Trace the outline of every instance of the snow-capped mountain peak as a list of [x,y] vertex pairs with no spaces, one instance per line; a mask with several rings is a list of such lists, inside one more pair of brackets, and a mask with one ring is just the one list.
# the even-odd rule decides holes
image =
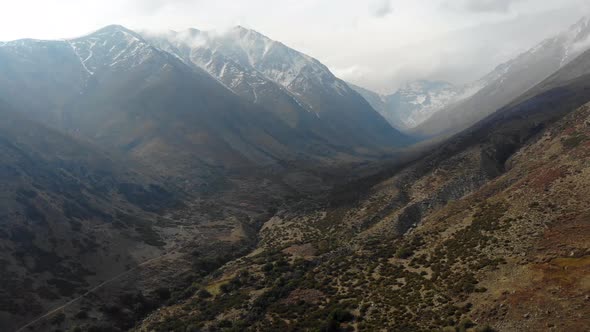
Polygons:
[[227,56],[243,66],[254,69],[262,73],[268,78],[286,88],[288,88],[303,71],[307,68],[312,69],[311,71],[327,71],[327,68],[319,68],[319,63],[312,58],[267,37],[253,30],[239,26],[232,29],[227,33],[211,39],[211,47]]
[[230,42],[237,42],[234,46],[239,46],[244,53],[248,55],[249,64],[254,66],[266,56],[269,52],[278,42],[275,41],[255,31],[256,30],[247,29],[241,26],[235,26],[226,36]]
[[[173,55],[188,65],[207,72],[235,94],[259,105],[264,110],[282,119],[291,126],[296,126],[302,123],[314,123],[311,127],[320,128],[323,135],[340,126],[357,128],[365,126],[371,127],[370,133],[358,139],[369,142],[373,139],[384,142],[390,139],[391,127],[372,109],[368,103],[344,82],[333,75],[328,68],[315,59],[295,50],[256,31],[238,26],[226,31],[203,31],[195,29],[161,34],[143,33],[144,38],[157,48]],[[351,139],[349,137],[340,137],[339,141]]]
[[329,90],[336,94],[341,95],[351,91],[345,83],[339,80],[323,65],[318,61],[254,30],[240,26],[236,26],[225,32],[205,31],[193,29],[156,36],[145,35],[147,39],[159,48],[176,56],[188,64],[202,68],[216,78],[232,91],[242,95],[247,94],[251,100],[256,100],[260,88],[271,81],[277,84],[297,99],[297,103],[309,110],[313,108],[309,103],[297,97],[319,87]]
[[67,40],[66,41],[80,60],[80,62],[89,75],[94,75],[97,70],[108,67],[115,68],[122,70],[127,70],[141,64],[146,61],[155,54],[155,49],[138,34],[126,28],[119,25],[110,25],[86,36]]

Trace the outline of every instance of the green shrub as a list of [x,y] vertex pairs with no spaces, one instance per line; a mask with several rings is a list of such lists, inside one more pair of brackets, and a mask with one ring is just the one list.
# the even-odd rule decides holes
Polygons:
[[466,330],[475,326],[475,324],[469,319],[462,319],[458,326],[458,330],[459,332],[463,332],[468,331]]
[[349,311],[339,308],[337,308],[330,313],[330,319],[332,319],[340,323],[341,322],[346,322],[350,321],[354,319],[354,317]]
[[413,251],[408,247],[404,246],[398,249],[395,254],[396,257],[402,259],[406,259],[412,256],[413,255]]
[[488,325],[483,325],[485,326],[479,327],[475,330],[478,332],[495,332],[496,330],[492,328],[492,327]]
[[52,317],[50,321],[52,325],[58,325],[64,322],[66,317],[65,318],[65,314],[62,312],[60,312]]
[[164,287],[161,287],[156,290],[156,293],[160,300],[162,300],[162,301],[170,299],[171,295],[171,293],[169,289]]
[[88,314],[87,311],[83,310],[81,310],[77,313],[76,313],[74,317],[77,319],[86,319],[88,318]]
[[212,294],[210,293],[205,289],[202,289],[198,291],[197,295],[199,298],[204,299],[212,297]]
[[577,133],[576,134],[562,141],[562,145],[567,148],[570,149],[577,147],[580,143],[586,139],[586,138],[583,134]]

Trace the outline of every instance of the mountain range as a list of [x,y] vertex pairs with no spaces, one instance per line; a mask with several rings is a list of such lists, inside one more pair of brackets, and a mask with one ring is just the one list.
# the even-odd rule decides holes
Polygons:
[[458,87],[443,81],[413,81],[387,97],[342,81],[319,61],[255,31],[238,26],[222,33],[193,29],[153,33],[112,25],[78,38],[62,40],[20,40],[0,43],[0,267],[0,330],[37,331],[372,331],[381,329],[411,331],[494,331],[583,330],[587,327],[589,287],[588,166],[590,159],[590,51],[585,51],[590,27],[587,19],[500,67],[474,83]]
[[[202,49],[187,50],[194,60],[179,52],[167,52],[172,45],[162,45],[162,39],[151,43],[140,35],[121,26],[110,26],[84,37],[61,41],[21,40],[0,45],[0,98],[55,128],[95,143],[103,148],[123,151],[157,167],[163,172],[181,173],[188,170],[276,164],[279,160],[314,159],[319,161],[354,160],[360,156],[380,156],[393,148],[407,145],[411,139],[395,130],[361,97],[336,78],[319,62],[254,32],[239,28],[227,36],[236,40],[207,48],[216,56],[211,62],[224,62],[225,69],[218,73],[202,64],[210,60],[198,57]],[[289,55],[289,77],[272,76],[273,71],[283,53]],[[251,48],[254,53],[259,42],[275,46],[257,59],[244,48],[246,40],[252,42]],[[250,90],[239,90],[242,85],[249,86]],[[233,50],[227,45],[243,45]]]
[[274,113],[290,126],[294,127],[309,122],[315,135],[321,136],[332,144],[349,145],[361,144],[367,146],[378,144],[385,146],[394,142],[399,146],[407,142],[400,134],[392,135],[390,128],[383,123],[382,118],[373,111],[368,103],[360,97],[344,82],[333,75],[328,68],[315,59],[290,48],[255,31],[238,26],[222,34],[192,29],[180,32],[171,31],[163,36],[148,36],[148,40],[161,49],[170,52],[189,65],[205,70],[236,94]]

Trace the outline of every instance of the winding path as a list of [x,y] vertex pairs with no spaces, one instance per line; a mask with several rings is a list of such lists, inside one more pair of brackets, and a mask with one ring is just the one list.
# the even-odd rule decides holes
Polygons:
[[161,260],[178,252],[180,249],[174,249],[162,255],[148,260],[141,263],[133,268],[126,271],[118,275],[99,284],[81,295],[58,307],[36,318],[30,322],[16,330],[15,332],[21,332],[43,319],[48,317],[64,309],[108,284],[113,282],[145,266],[155,262]]

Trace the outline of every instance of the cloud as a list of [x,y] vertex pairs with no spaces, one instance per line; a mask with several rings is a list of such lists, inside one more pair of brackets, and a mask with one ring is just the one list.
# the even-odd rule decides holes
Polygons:
[[504,13],[508,12],[513,4],[522,0],[448,0],[443,3],[444,7],[456,10],[472,12],[491,12]]
[[391,1],[389,0],[373,0],[370,4],[370,11],[373,16],[380,18],[384,17],[392,13],[393,9],[391,5]]
[[[514,57],[545,38],[565,29],[590,10],[590,1],[586,0],[486,0],[282,0],[278,1],[264,0],[84,0],[66,0],[54,1],[20,0],[16,1],[4,1],[0,15],[0,41],[22,38],[54,39],[75,37],[114,23],[136,30],[166,31],[170,30],[183,31],[192,26],[203,31],[219,30],[239,24],[246,26],[318,59],[340,76],[362,86],[376,90],[390,92],[406,81],[417,79],[440,79],[459,84],[476,80],[502,62]],[[194,38],[193,43],[203,43],[202,39]],[[577,47],[584,47],[587,41],[582,41]]]
[[192,4],[198,3],[200,1],[186,0],[132,0],[127,2],[130,8],[134,8],[135,10],[139,10],[146,13],[156,13],[161,10],[167,7],[180,7]]
[[[472,82],[482,77],[500,64],[509,60],[545,39],[567,28],[578,19],[580,14],[578,10],[557,11],[553,10],[529,15],[508,15],[494,16],[490,20],[482,22],[480,15],[460,15],[472,20],[475,24],[440,34],[428,39],[418,39],[413,43],[390,46],[392,44],[380,44],[380,48],[374,47],[364,53],[350,55],[338,64],[329,60],[328,64],[337,75],[341,73],[343,78],[357,85],[383,93],[392,93],[405,82],[420,79],[449,81],[454,84],[462,84]],[[387,36],[392,42],[396,40],[391,34]],[[355,64],[357,68],[349,67],[350,64]],[[447,13],[455,17],[457,13]],[[401,38],[403,34],[395,36]],[[319,59],[326,59],[320,55]]]
[[584,39],[577,42],[572,45],[572,48],[574,52],[581,52],[586,50],[590,48],[590,36],[589,36]]
[[357,81],[365,79],[369,76],[371,76],[371,72],[370,68],[364,67],[357,65],[352,65],[352,66],[340,68],[333,68],[332,71],[336,76],[342,79],[349,81]]

